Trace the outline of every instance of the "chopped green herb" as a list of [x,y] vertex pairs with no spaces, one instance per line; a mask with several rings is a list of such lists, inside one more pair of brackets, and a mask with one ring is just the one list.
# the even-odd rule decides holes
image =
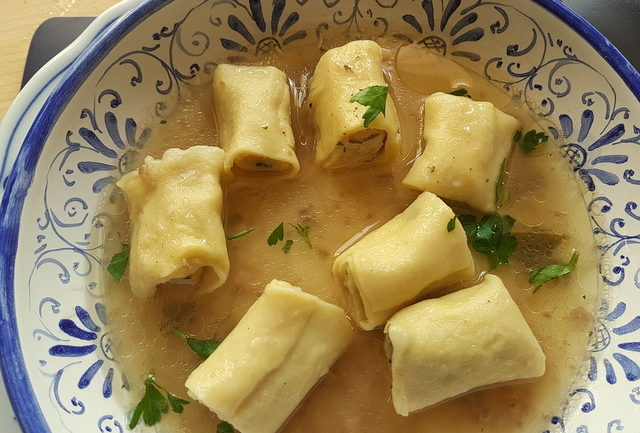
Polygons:
[[219,341],[211,340],[202,340],[193,338],[187,335],[183,332],[173,327],[173,332],[179,337],[184,340],[195,353],[203,359],[207,359],[218,347],[221,343]]
[[173,394],[169,393],[167,394],[168,400],[172,410],[176,413],[182,413],[184,409],[184,405],[188,404],[191,402],[190,401],[180,398]]
[[272,166],[272,165],[267,163],[261,162],[260,161],[255,163],[256,167],[263,168],[271,168]]
[[511,234],[511,230],[515,222],[513,218],[507,215],[501,216],[496,213],[492,213],[484,216],[478,224],[474,215],[464,214],[459,215],[458,218],[462,225],[468,238],[471,242],[473,248],[487,257],[491,268],[495,268],[501,265],[507,264],[518,243],[517,239]]
[[161,121],[160,119],[160,124],[166,124],[167,122],[167,120],[162,119]]
[[265,130],[268,129],[268,125],[262,125],[261,128]]
[[339,140],[336,144],[336,146],[345,146],[343,145],[345,144],[340,141]]
[[502,163],[500,169],[499,175],[495,185],[496,205],[499,207],[503,205],[507,198],[507,194],[504,188],[504,175],[505,171],[506,159]]
[[129,258],[130,250],[129,245],[123,243],[121,252],[114,254],[107,268],[108,271],[113,277],[117,282],[121,281],[127,266]]
[[281,249],[285,254],[287,254],[289,253],[294,241],[290,239],[288,239],[285,244]]
[[513,142],[517,143],[521,140],[522,136],[522,132],[521,130],[517,130],[515,133],[513,138]]
[[234,433],[234,430],[232,425],[226,422],[222,422],[218,424],[216,429],[216,433]]
[[280,223],[273,231],[269,236],[267,240],[267,242],[269,246],[273,246],[284,239],[284,223]]
[[[180,398],[158,385],[154,376],[149,374],[145,380],[145,394],[136,406],[129,424],[129,428],[132,429],[138,425],[141,417],[147,426],[152,426],[160,421],[162,414],[168,413],[170,407],[175,413],[182,413],[185,405],[189,404],[189,401]],[[161,390],[167,394],[166,399]]]
[[543,284],[554,279],[556,279],[568,274],[573,271],[577,263],[579,256],[578,252],[574,251],[570,260],[566,265],[554,264],[550,265],[530,271],[529,283],[535,285],[533,293],[537,292]]
[[250,233],[255,230],[252,228],[248,228],[226,237],[227,240],[231,240],[239,238],[246,235]]
[[476,218],[474,215],[466,214],[457,215],[457,219],[461,224],[463,228],[468,239],[476,238],[475,237],[477,233],[478,227],[476,220]]
[[372,122],[381,112],[383,116],[385,115],[386,101],[388,93],[388,86],[375,85],[362,89],[351,98],[349,102],[355,102],[369,107],[362,117],[364,120],[364,128],[368,127]]
[[299,236],[302,238],[307,245],[309,249],[312,249],[313,247],[310,240],[309,236],[310,226],[303,226],[299,224],[289,224],[293,227],[294,227]]
[[518,145],[525,154],[528,154],[532,152],[539,146],[544,143],[548,141],[548,135],[543,132],[538,132],[534,129],[524,134],[519,130],[514,134],[513,141],[518,144]]
[[471,98],[471,96],[466,88],[459,88],[448,93],[451,95],[458,96],[462,96],[466,97]]
[[457,215],[454,215],[449,221],[447,225],[447,232],[450,232],[454,230],[455,228],[455,222],[457,218]]

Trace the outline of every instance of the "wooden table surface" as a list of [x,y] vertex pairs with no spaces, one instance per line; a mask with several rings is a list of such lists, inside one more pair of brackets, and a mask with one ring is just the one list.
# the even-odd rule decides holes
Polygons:
[[2,66],[0,70],[0,119],[2,119],[13,100],[19,92],[22,75],[31,37],[39,25],[48,18],[64,16],[94,16],[98,15],[111,6],[116,4],[120,0],[0,0],[0,28],[4,29],[3,36],[0,40],[0,59]]

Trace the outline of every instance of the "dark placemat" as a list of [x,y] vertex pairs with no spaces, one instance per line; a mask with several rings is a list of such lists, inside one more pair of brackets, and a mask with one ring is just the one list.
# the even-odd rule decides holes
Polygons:
[[40,68],[77,38],[95,18],[93,17],[55,17],[46,20],[37,29],[31,41],[25,65],[21,86],[23,87],[28,81]]
[[640,0],[564,0],[563,3],[572,9],[588,21],[595,27],[610,41],[615,45],[637,70],[640,70]]

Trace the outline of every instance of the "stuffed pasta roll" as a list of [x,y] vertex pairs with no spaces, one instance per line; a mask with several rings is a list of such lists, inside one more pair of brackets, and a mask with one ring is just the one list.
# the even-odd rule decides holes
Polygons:
[[269,172],[285,176],[295,176],[299,170],[299,164],[295,151],[295,142],[291,126],[290,103],[290,93],[286,75],[280,70],[271,66],[241,66],[222,64],[216,67],[213,78],[213,99],[221,146],[225,151],[224,171],[231,173],[234,168],[248,172]]
[[475,268],[465,233],[460,224],[455,224],[455,228],[449,232],[447,226],[455,214],[446,204],[432,193],[426,192],[420,195],[408,208],[379,228],[368,234],[346,250],[335,260],[332,269],[336,281],[345,295],[352,314],[361,328],[369,330],[385,323],[391,315],[420,296],[436,291],[461,280],[474,277]]
[[481,284],[435,299],[429,299],[405,308],[394,315],[387,323],[385,330],[391,352],[392,386],[393,405],[398,414],[405,416],[414,411],[427,407],[476,388],[513,380],[538,377],[545,373],[545,356],[527,323],[499,277],[487,274]]
[[168,149],[159,161],[148,155],[139,169],[125,175],[117,184],[124,192],[131,222],[129,269],[129,280],[132,291],[139,297],[147,297],[154,294],[158,285],[174,280],[190,277],[187,285],[198,285],[203,292],[211,291],[222,285],[226,280],[230,267],[221,217],[223,198],[220,179],[223,166],[224,152],[219,147],[195,146],[186,150]]
[[382,52],[380,46],[372,41],[354,41],[343,46],[329,50],[322,56],[317,65],[311,81],[309,96],[312,118],[318,133],[315,156],[316,163],[326,168],[345,168],[377,162],[386,162],[395,158],[400,152],[400,129],[398,115],[390,95],[386,96],[385,114],[380,114],[365,128],[363,114],[368,110],[367,106],[350,101],[360,90],[373,86],[387,86],[384,78],[382,66]]
[[424,101],[424,123],[423,136],[425,145],[423,153],[417,158],[403,182],[404,185],[423,191],[429,191],[443,198],[465,203],[473,208],[486,213],[495,212],[497,199],[496,186],[504,166],[503,163],[509,155],[513,146],[513,136],[520,126],[519,121],[497,109],[491,102],[478,102],[466,97],[440,93],[435,93]]
[[211,356],[192,372],[186,382],[189,394],[217,414],[219,418],[230,423],[242,433],[276,433],[308,393],[348,346],[352,338],[352,329],[347,317],[341,308],[323,301],[283,281],[274,280],[266,286],[264,292]]

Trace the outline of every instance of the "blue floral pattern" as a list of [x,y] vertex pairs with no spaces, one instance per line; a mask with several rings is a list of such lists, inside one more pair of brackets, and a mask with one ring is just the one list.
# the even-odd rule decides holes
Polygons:
[[[592,335],[592,341],[589,348],[593,354],[606,350],[612,342],[612,333],[622,337],[640,330],[640,316],[636,316],[630,319],[623,320],[621,325],[608,329],[626,314],[627,304],[623,302],[619,302],[612,311],[608,311],[608,302],[604,301],[601,307],[599,317]],[[617,344],[617,349],[611,355],[621,369],[626,379],[631,382],[640,380],[640,367],[637,362],[629,358],[630,352],[640,352],[640,341],[626,341]],[[610,359],[605,357],[601,359],[606,382],[613,385],[618,381],[618,377]],[[597,381],[600,371],[595,355],[590,355],[589,381]]]
[[[239,54],[226,56],[229,61],[241,61],[246,60],[246,56],[259,56],[267,54],[275,50],[280,50],[293,42],[306,38],[308,33],[304,30],[295,30],[296,24],[301,17],[298,11],[288,12],[286,1],[274,1],[270,16],[266,17],[260,0],[250,0],[247,7],[238,1],[228,2],[243,13],[244,21],[233,13],[229,14],[225,20],[228,28],[236,34],[229,38],[220,37],[221,48]],[[217,18],[217,23],[222,23],[222,18]],[[248,28],[245,23],[249,24]]]
[[[57,409],[62,424],[72,431],[126,432],[126,413],[105,411],[104,401],[113,402],[117,393],[127,398],[129,386],[113,352],[103,300],[102,251],[106,216],[97,212],[100,198],[140,152],[152,131],[146,125],[169,115],[185,87],[207,84],[217,62],[243,61],[303,43],[326,47],[335,36],[393,37],[455,59],[525,101],[531,110],[550,121],[549,134],[562,141],[563,154],[588,191],[588,208],[603,259],[601,278],[606,294],[592,335],[588,371],[567,396],[567,404],[551,419],[547,432],[613,432],[639,426],[632,414],[640,405],[640,304],[637,299],[640,288],[640,215],[637,202],[640,180],[634,168],[640,167],[640,123],[637,103],[619,83],[614,84],[601,63],[595,64],[589,47],[565,28],[543,18],[547,13],[536,5],[479,0],[402,1],[394,0],[272,0],[196,0],[190,8],[169,5],[147,18],[100,64],[83,85],[76,99],[64,109],[64,130],[54,130],[46,146],[53,154],[41,185],[36,183],[28,198],[38,201],[38,217],[34,219],[33,264],[28,283],[29,306],[35,323],[30,335],[37,348],[37,369],[47,378],[50,404]],[[608,402],[600,400],[596,386],[616,387]]]

